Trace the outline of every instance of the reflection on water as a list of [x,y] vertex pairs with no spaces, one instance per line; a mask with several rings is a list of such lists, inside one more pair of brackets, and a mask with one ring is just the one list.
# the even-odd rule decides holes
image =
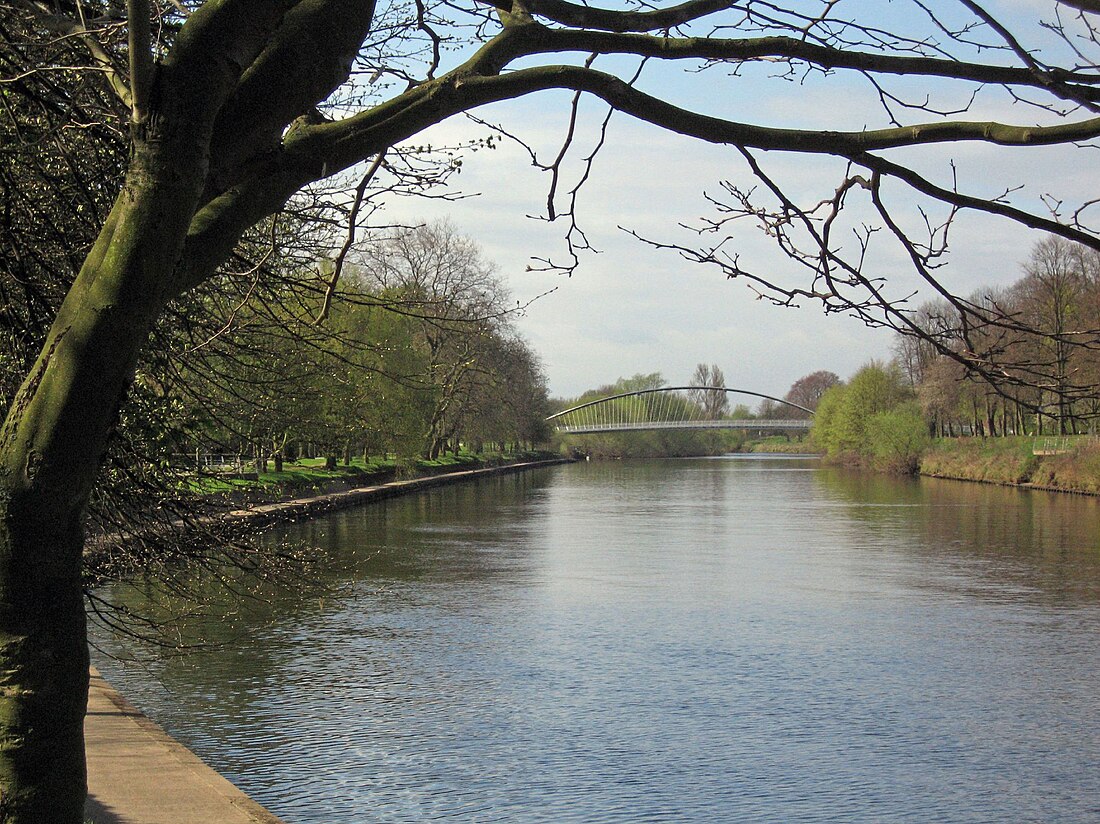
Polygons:
[[[278,592],[242,611],[183,623],[186,640],[237,640],[181,658],[142,651],[140,667],[99,660],[108,678],[160,723],[288,822],[405,822],[449,817],[473,821],[1100,821],[1099,737],[1100,561],[1097,500],[948,482],[886,478],[827,470],[806,459],[754,458],[584,464],[489,480],[337,514],[286,531],[325,550],[328,593]],[[122,640],[100,639],[107,651],[134,653]],[[114,593],[132,603],[146,596],[136,589]]]
[[952,571],[961,568],[973,594],[1017,600],[1027,598],[1048,604],[1095,603],[1100,599],[1100,500],[1091,497],[1004,489],[998,486],[952,481],[884,477],[833,470],[819,475],[830,496],[849,505],[849,517],[880,541],[893,532],[907,553],[925,555],[930,563],[925,570],[945,582]]

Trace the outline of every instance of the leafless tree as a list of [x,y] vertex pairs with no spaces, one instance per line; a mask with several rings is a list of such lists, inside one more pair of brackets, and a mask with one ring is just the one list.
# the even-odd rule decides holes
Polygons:
[[394,233],[365,247],[359,255],[364,278],[376,291],[388,295],[391,308],[419,319],[419,336],[427,353],[427,374],[421,378],[435,399],[429,425],[427,457],[434,460],[457,430],[462,403],[482,365],[482,355],[492,347],[495,329],[511,309],[506,302],[506,289],[473,240],[460,236],[450,224],[436,223]]
[[702,411],[705,419],[716,420],[722,417],[729,409],[729,402],[728,393],[724,390],[726,386],[724,374],[717,364],[708,365],[700,362],[696,367],[689,384],[694,388],[688,391],[689,399],[695,403]]
[[[840,379],[835,373],[825,370],[819,370],[804,376],[793,383],[785,396],[785,400],[811,410],[815,409],[822,396],[828,389],[841,383]],[[807,413],[788,407],[787,411],[794,417],[806,417]]]

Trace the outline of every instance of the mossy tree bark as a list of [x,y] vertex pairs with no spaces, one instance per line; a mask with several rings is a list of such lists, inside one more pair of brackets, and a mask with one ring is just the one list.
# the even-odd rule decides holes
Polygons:
[[[64,303],[36,365],[17,396],[3,431],[0,484],[0,659],[3,663],[0,703],[0,809],[5,820],[36,822],[79,821],[84,801],[82,727],[87,691],[88,669],[81,573],[83,513],[119,406],[152,323],[164,303],[166,289],[156,274],[171,266],[173,224],[187,226],[180,204],[197,197],[196,187],[183,185],[177,169],[143,149],[105,231]],[[177,227],[177,250],[184,235]]]
[[5,822],[80,822],[84,800],[83,719],[87,693],[88,665],[81,573],[83,514],[119,408],[152,324],[171,295],[171,279],[165,276],[176,264],[204,178],[205,152],[188,127],[197,114],[185,97],[159,109],[154,122],[141,124],[128,178],[99,238],[56,317],[38,360],[13,402],[0,439],[0,658],[3,663],[0,703],[0,809]]
[[[208,184],[216,120],[224,104],[236,90],[242,69],[256,59],[281,21],[289,3],[209,3],[197,12],[170,56],[155,70],[145,112],[135,120],[131,163],[125,184],[93,248],[58,313],[40,355],[12,403],[0,435],[0,821],[22,824],[80,824],[86,793],[83,728],[88,686],[88,657],[81,571],[84,512],[119,409],[154,321],[179,290],[186,244]],[[226,237],[221,258],[235,240]],[[209,276],[220,258],[206,266]]]

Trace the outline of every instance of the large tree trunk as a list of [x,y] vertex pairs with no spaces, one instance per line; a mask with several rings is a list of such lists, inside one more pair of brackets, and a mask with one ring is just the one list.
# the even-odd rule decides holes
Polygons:
[[0,607],[0,654],[4,663],[0,678],[0,771],[0,821],[46,823],[81,822],[86,791],[83,728],[88,686],[88,657],[85,616],[80,574],[80,556],[83,542],[79,522],[45,523],[35,507],[9,501],[3,511],[4,521],[0,533],[2,603]]
[[88,682],[88,658],[81,572],[84,512],[122,400],[131,382],[139,354],[154,320],[167,301],[171,278],[199,189],[187,154],[160,144],[149,150],[136,149],[128,179],[95,245],[61,307],[38,360],[13,401],[0,436],[0,748],[0,822],[15,824],[80,824],[86,791],[83,732]]
[[[81,592],[82,519],[117,413],[155,319],[173,296],[208,279],[248,227],[280,207],[296,188],[329,171],[320,159],[253,178],[255,160],[278,152],[286,128],[346,79],[373,17],[373,2],[296,3],[291,0],[236,0],[202,4],[191,13],[168,53],[158,59],[136,38],[130,50],[133,144],[126,183],[58,313],[36,364],[11,403],[0,437],[0,824],[81,824],[86,785],[82,730],[88,683],[86,629]],[[364,149],[364,157],[387,144]]]
[[[88,659],[81,573],[83,514],[121,394],[126,386],[136,350],[133,332],[104,306],[53,328],[49,347],[16,398],[4,428],[0,496],[0,680],[0,821],[41,824],[79,824],[86,792],[82,726],[87,697]],[[132,354],[120,360],[130,368],[114,367],[104,353],[116,347]]]

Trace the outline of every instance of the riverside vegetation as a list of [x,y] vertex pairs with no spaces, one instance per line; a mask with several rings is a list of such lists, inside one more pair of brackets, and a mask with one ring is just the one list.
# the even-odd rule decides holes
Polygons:
[[184,482],[187,492],[251,503],[323,493],[334,488],[382,483],[398,478],[419,477],[508,464],[558,458],[556,453],[537,450],[477,453],[463,452],[444,454],[436,459],[403,460],[392,455],[367,459],[356,456],[347,464],[328,469],[325,458],[303,459],[283,464],[280,470],[243,473],[209,473],[192,475]]
[[[559,436],[561,450],[583,453],[600,459],[710,456],[739,452],[805,453],[817,451],[801,433],[774,434],[764,430],[757,434],[735,429],[654,429]],[[841,381],[834,373],[821,371],[805,376],[794,383],[781,404],[766,396],[755,412],[744,404],[731,405],[729,393],[739,390],[712,390],[705,387],[726,387],[725,377],[718,365],[699,363],[691,378],[687,395],[677,398],[663,397],[659,403],[671,407],[659,411],[658,416],[670,413],[683,420],[745,420],[806,419],[825,390]],[[668,387],[668,383],[661,373],[638,374],[586,392],[573,399],[555,399],[550,404],[558,411],[601,399],[634,392],[649,392]],[[657,395],[643,397],[619,400],[620,404],[631,404],[645,408]]]
[[[1021,268],[1021,277],[1010,285],[983,289],[969,299],[975,305],[995,306],[1013,322],[955,329],[948,321],[953,311],[947,300],[919,305],[910,319],[921,334],[901,334],[895,339],[894,358],[890,365],[872,362],[853,375],[847,384],[832,386],[819,400],[811,440],[829,460],[884,470],[1091,493],[1100,492],[1100,445],[1094,437],[1100,406],[1100,358],[1095,347],[1087,344],[1100,316],[1100,252],[1056,237],[1038,242]],[[996,376],[977,374],[965,367],[966,353],[979,349],[1017,364],[1000,369]],[[1050,373],[1036,380],[1044,368]]]
[[992,434],[973,423],[956,425],[966,434],[934,437],[935,422],[920,402],[920,388],[908,384],[898,364],[870,363],[859,370],[848,382],[831,388],[820,400],[809,443],[830,462],[891,472],[916,473],[936,477],[1025,486],[1100,495],[1100,440],[1092,435],[1051,435],[1036,426],[1029,431]]
[[929,476],[1005,484],[1017,484],[1062,491],[1092,494],[1100,494],[1100,440],[1092,436],[1080,436],[1054,439],[1011,436],[1002,438],[982,437],[962,437],[934,441],[921,457],[920,472]]
[[[797,380],[783,399],[815,411],[810,435],[765,433],[756,436],[739,430],[664,430],[619,432],[562,437],[557,446],[604,459],[702,456],[738,452],[822,455],[830,463],[900,474],[911,474],[1100,494],[1100,439],[1084,434],[1061,434],[1088,429],[1089,399],[1055,407],[1049,416],[1028,416],[1022,400],[1011,401],[980,384],[970,382],[947,388],[935,360],[926,362],[925,380],[915,380],[917,372],[900,357],[908,351],[903,340],[898,357],[889,363],[870,362],[844,382],[831,372],[818,371]],[[656,389],[668,385],[660,373],[634,375],[585,393],[574,399],[552,401],[552,406],[563,408],[623,393]],[[808,416],[807,412],[766,399],[755,412],[743,405],[730,408],[727,395],[708,417],[753,420]],[[717,366],[698,365],[691,385],[724,386],[724,376]],[[687,405],[699,402],[685,397],[678,402]]]

